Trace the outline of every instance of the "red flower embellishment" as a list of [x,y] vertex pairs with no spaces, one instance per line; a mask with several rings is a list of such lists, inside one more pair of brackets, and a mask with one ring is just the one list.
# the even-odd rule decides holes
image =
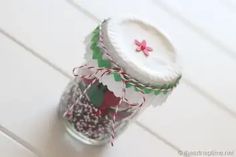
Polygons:
[[135,44],[139,47],[136,48],[137,53],[138,52],[142,51],[146,57],[147,56],[150,54],[148,53],[154,50],[152,48],[147,46],[146,41],[144,40],[141,42],[140,42],[137,40],[135,40]]

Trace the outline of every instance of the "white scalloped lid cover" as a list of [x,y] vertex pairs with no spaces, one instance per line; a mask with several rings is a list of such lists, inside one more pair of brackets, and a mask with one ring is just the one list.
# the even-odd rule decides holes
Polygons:
[[[115,17],[108,20],[102,24],[102,31],[104,43],[114,61],[126,71],[130,75],[143,83],[150,84],[160,83],[162,84],[167,83],[171,83],[177,79],[181,74],[180,69],[177,62],[175,49],[165,34],[149,22],[139,18],[135,17]],[[151,48],[152,50],[148,52],[149,54],[147,57],[143,51],[136,51],[138,45],[135,44],[135,40],[142,42],[144,39],[146,42],[146,46]]]

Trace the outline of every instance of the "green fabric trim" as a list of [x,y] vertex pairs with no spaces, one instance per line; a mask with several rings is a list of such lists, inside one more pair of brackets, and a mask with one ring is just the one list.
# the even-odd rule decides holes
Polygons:
[[152,91],[152,89],[144,89],[144,93],[147,94],[151,93]]
[[126,83],[126,88],[132,87],[132,84],[128,83]]
[[155,90],[154,93],[155,95],[159,95],[161,91],[159,90]]
[[92,34],[93,34],[92,38],[91,39],[91,45],[90,47],[93,53],[92,54],[92,58],[97,60],[98,66],[104,68],[110,68],[111,66],[111,64],[109,60],[105,59],[103,59],[102,55],[103,55],[101,50],[98,46],[97,44],[99,40],[99,27],[97,27]]
[[102,58],[102,53],[99,47],[94,47],[93,50],[93,54],[92,58],[95,59],[101,60]]

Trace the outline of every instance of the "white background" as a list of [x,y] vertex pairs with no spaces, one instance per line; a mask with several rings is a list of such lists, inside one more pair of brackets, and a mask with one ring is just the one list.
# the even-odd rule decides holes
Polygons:
[[[139,0],[98,0],[33,0],[0,0],[0,140],[0,157],[33,157],[37,156],[56,157],[108,157],[112,156],[119,157],[137,157],[180,156],[179,151],[235,151],[232,156],[236,156],[236,29],[236,1],[232,0]],[[71,69],[76,66],[82,64],[85,47],[83,43],[84,37],[95,28],[100,21],[104,18],[126,12],[149,15],[170,36],[180,56],[183,69],[183,80],[175,90],[166,103],[159,107],[147,109],[139,118],[115,143],[115,147],[88,147],[74,140],[64,132],[63,128],[58,121],[56,113],[60,96],[69,80],[72,76]]]

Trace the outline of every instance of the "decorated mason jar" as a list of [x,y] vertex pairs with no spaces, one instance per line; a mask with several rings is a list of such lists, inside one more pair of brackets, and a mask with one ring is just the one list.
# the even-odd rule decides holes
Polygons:
[[67,130],[73,137],[87,144],[98,145],[109,143],[113,144],[114,139],[127,127],[132,120],[151,104],[156,105],[162,104],[178,83],[181,77],[181,73],[176,58],[176,52],[172,44],[165,34],[149,22],[139,18],[133,17],[118,17],[105,20],[90,34],[86,40],[87,47],[85,56],[86,60],[86,64],[73,68],[74,79],[70,82],[61,98],[60,105],[60,114],[65,124]]

